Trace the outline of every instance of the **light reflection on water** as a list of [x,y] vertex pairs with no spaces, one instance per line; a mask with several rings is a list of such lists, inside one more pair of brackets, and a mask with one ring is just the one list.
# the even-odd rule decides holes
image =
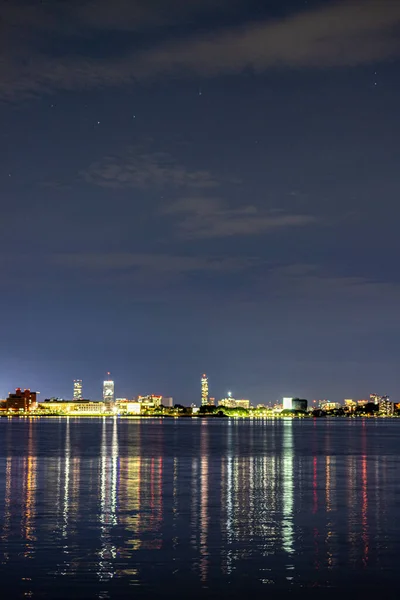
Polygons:
[[398,422],[337,421],[235,421],[221,420],[125,421],[117,419],[66,419],[20,419],[0,421],[0,572],[3,582],[23,597],[113,597],[137,589],[167,591],[181,585],[191,585],[197,590],[228,589],[231,596],[250,586],[284,590],[327,586],[339,590],[350,585],[396,585],[400,530],[396,517],[398,497],[397,484],[400,468],[398,449]]

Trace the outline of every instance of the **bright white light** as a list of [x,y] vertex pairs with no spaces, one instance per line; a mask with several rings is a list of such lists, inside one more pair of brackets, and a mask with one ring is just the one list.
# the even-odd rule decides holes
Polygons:
[[292,410],[292,404],[293,398],[291,398],[285,397],[287,398],[283,398],[283,410]]

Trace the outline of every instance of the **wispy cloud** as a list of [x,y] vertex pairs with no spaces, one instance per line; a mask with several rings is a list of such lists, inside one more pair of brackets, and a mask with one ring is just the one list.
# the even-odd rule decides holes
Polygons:
[[143,270],[147,272],[177,274],[181,275],[194,272],[232,272],[244,269],[254,264],[254,259],[248,258],[210,257],[160,254],[136,253],[65,253],[52,255],[51,262],[59,266],[96,271]]
[[131,187],[136,188],[146,188],[150,187],[157,188],[169,187],[176,188],[191,188],[200,189],[216,187],[217,182],[207,170],[191,170],[180,164],[170,154],[162,152],[146,152],[141,148],[130,148],[127,153],[119,156],[109,156],[98,162],[91,165],[82,175],[86,182],[104,187],[121,188]]
[[[168,2],[128,0],[70,3],[30,3],[21,0],[10,4],[4,9],[0,45],[3,50],[0,65],[0,97],[10,99],[49,92],[59,89],[65,90],[128,84],[140,78],[152,78],[174,74],[211,76],[223,73],[239,73],[249,68],[259,72],[274,67],[289,67],[310,68],[361,65],[400,56],[400,3],[394,0],[346,0],[330,3],[279,19],[244,23],[241,27],[213,29],[199,34],[193,28],[193,33],[178,41],[171,39],[171,24],[192,23],[197,14],[218,10],[230,15],[242,2],[210,2],[170,0]],[[75,55],[67,54],[74,37],[79,36],[89,41],[119,29],[133,31],[132,42],[117,56],[100,59],[87,54]],[[43,38],[64,40],[65,53],[56,58],[44,44]],[[151,32],[151,42],[146,49],[140,49],[134,32],[144,30]]]
[[167,44],[158,49],[144,53],[139,62],[142,74],[151,73],[164,74],[173,71],[202,73],[208,75],[231,72],[239,72],[247,68],[259,71],[278,66],[303,67],[338,67],[365,64],[400,55],[400,3],[392,0],[355,0],[326,5],[279,20],[253,23],[232,30],[215,32],[176,43]]
[[264,210],[252,205],[241,206],[234,208],[230,207],[219,198],[185,198],[163,209],[164,213],[180,217],[178,227],[183,237],[191,239],[196,238],[209,238],[239,236],[258,235],[285,228],[308,226],[317,222],[317,218],[311,215],[303,214],[288,214],[281,211]]

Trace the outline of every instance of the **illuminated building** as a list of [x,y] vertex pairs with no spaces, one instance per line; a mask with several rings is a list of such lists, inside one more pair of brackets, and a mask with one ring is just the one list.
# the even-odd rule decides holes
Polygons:
[[282,404],[283,410],[292,410],[292,404],[293,398],[285,397],[283,400]]
[[134,400],[122,399],[116,399],[116,405],[119,413],[124,414],[140,414],[142,405],[140,402]]
[[159,408],[162,404],[163,397],[160,395],[148,395],[146,396],[138,396],[138,402],[141,403],[142,407],[145,408],[149,408],[153,409],[155,408]]
[[[106,402],[114,402],[115,399],[114,394],[114,383],[115,382],[110,379],[103,381],[103,401]],[[107,375],[109,376],[110,374],[108,371]]]
[[379,414],[385,416],[392,416],[394,413],[394,406],[392,402],[391,403],[388,396],[381,396],[379,402]]
[[208,403],[209,405],[214,406],[215,406],[215,399],[214,397],[210,397]]
[[72,413],[76,414],[89,413],[103,413],[107,412],[107,408],[105,402],[99,402],[82,399],[77,401],[72,401],[57,399],[46,400],[38,405],[41,410],[71,414]]
[[381,403],[382,402],[389,401],[389,396],[385,395],[381,396],[376,394],[370,394],[370,402],[375,404],[376,405],[380,405]]
[[250,407],[250,401],[245,399],[235,399],[229,396],[228,398],[225,398],[218,401],[218,405],[227,408],[238,408],[249,409]]
[[341,408],[341,407],[340,403],[337,402],[325,401],[320,404],[320,408],[326,411],[334,410],[337,409]]
[[346,408],[348,412],[353,413],[355,410],[357,406],[357,404],[354,400],[350,399],[346,399],[344,400],[345,408]]
[[81,400],[82,398],[82,380],[74,380],[73,387],[73,399],[76,400]]
[[18,412],[28,412],[36,409],[37,404],[37,392],[31,392],[28,388],[23,391],[19,388],[17,388],[14,394],[10,393],[6,401],[6,406],[7,410]]
[[204,407],[204,405],[208,405],[209,401],[208,397],[209,393],[208,379],[205,373],[202,377],[201,380],[201,403]]
[[307,411],[308,401],[305,399],[295,398],[291,398],[285,397],[287,398],[283,398],[283,410]]

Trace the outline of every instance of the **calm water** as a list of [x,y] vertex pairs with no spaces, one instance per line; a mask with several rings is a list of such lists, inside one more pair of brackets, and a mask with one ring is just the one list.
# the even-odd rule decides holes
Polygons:
[[102,598],[151,596],[181,597],[198,595],[242,598],[244,591],[267,598],[278,592],[286,596],[318,590],[340,592],[349,588],[395,589],[400,568],[400,420],[239,421],[221,420],[162,420],[72,419],[0,419],[0,587],[15,597],[52,598]]

